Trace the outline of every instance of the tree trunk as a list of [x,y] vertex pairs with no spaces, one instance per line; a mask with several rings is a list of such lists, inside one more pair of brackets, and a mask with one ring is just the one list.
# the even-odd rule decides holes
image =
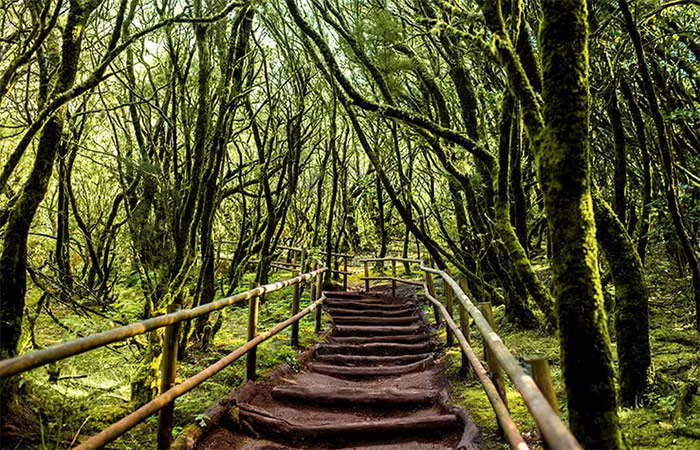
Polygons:
[[642,82],[653,120],[656,129],[660,152],[663,164],[666,199],[674,228],[680,242],[682,251],[690,270],[695,307],[696,330],[700,332],[700,263],[696,254],[684,225],[679,206],[676,191],[671,150],[663,117],[659,105],[655,89],[649,71],[638,29],[629,9],[628,0],[617,0],[634,47]]
[[[0,359],[12,358],[18,354],[18,344],[21,333],[26,290],[27,240],[30,227],[39,206],[47,190],[58,148],[61,144],[64,124],[69,107],[65,104],[52,115],[43,127],[38,142],[33,166],[16,202],[9,211],[4,231],[4,240],[0,255]],[[52,94],[54,96],[71,88],[75,82],[85,27],[89,16],[95,6],[83,6],[78,2],[71,2],[67,21],[64,27],[62,42],[62,57],[58,78]],[[13,399],[17,381],[17,377],[3,380],[0,386],[0,410],[4,411]]]
[[633,407],[639,404],[646,387],[651,365],[649,338],[648,291],[642,264],[631,239],[616,215],[594,186],[593,193],[597,239],[609,264],[615,288],[615,329],[616,333],[619,365],[620,400],[624,406]]
[[651,202],[652,188],[652,180],[651,167],[644,123],[640,109],[627,81],[625,77],[621,78],[621,91],[627,102],[634,125],[637,138],[642,158],[642,175],[643,179],[642,192],[642,215],[638,222],[637,235],[637,251],[642,262],[644,263],[650,223]]
[[539,141],[539,175],[543,192],[552,245],[553,283],[559,321],[562,367],[567,390],[571,430],[584,447],[616,449],[623,447],[618,419],[611,350],[603,305],[603,298],[599,271],[592,200],[590,190],[589,123],[588,44],[587,6],[585,0],[547,0],[542,3],[543,18],[540,35],[543,65],[543,128],[541,136],[531,136]]

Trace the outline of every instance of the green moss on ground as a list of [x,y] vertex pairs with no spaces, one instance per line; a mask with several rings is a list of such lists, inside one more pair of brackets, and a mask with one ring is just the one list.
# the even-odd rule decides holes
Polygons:
[[[679,399],[679,391],[686,382],[698,377],[700,364],[699,339],[693,328],[692,304],[682,290],[682,280],[668,281],[669,271],[660,265],[648,271],[651,287],[650,312],[652,362],[654,377],[644,404],[637,408],[622,408],[619,412],[620,422],[625,440],[631,448],[647,450],[676,449],[700,449],[700,391],[696,392],[687,407],[683,418],[674,417]],[[447,350],[441,360],[445,367],[452,386],[451,393],[454,403],[467,407],[479,430],[487,450],[497,450],[509,448],[507,443],[498,433],[495,416],[481,385],[476,380],[465,380],[459,374],[461,358],[456,346]],[[556,337],[541,331],[524,331],[516,329],[505,321],[503,306],[494,308],[498,331],[516,359],[535,354],[549,356],[551,363],[553,380],[563,419],[567,421],[567,404],[560,366],[559,343]],[[513,419],[532,449],[542,448],[539,431],[509,379],[506,377],[509,405]],[[472,326],[471,337],[474,350],[484,364],[483,346],[478,331]],[[439,341],[444,342],[444,327],[436,334]],[[613,357],[617,365],[617,346],[613,343]]]
[[[20,448],[52,449],[67,448],[77,434],[84,437],[95,434],[133,411],[135,407],[130,402],[130,378],[140,361],[140,353],[137,347],[146,345],[145,336],[138,336],[131,345],[97,349],[59,362],[61,380],[54,382],[48,382],[48,366],[25,373],[23,382],[26,394],[17,409],[22,426],[15,431]],[[245,382],[245,356],[176,401],[174,436],[187,425],[201,423],[205,410]],[[247,324],[247,304],[241,303],[226,309],[226,319],[209,350],[202,352],[195,348],[190,349],[183,361],[178,362],[177,381],[182,381],[204,369],[246,342]],[[299,351],[289,346],[290,332],[289,327],[261,345],[258,350],[258,375],[262,377],[283,363],[296,368]],[[290,317],[292,288],[286,288],[280,291],[268,294],[260,307],[259,330],[263,331]],[[154,447],[157,425],[156,414],[111,444],[110,449],[138,449]],[[82,336],[118,326],[113,320],[95,323],[93,318],[82,317],[59,305],[52,305],[52,313],[64,324]],[[36,327],[38,345],[47,346],[78,337],[74,333],[62,328],[46,314],[41,314]],[[137,289],[124,287],[114,319],[124,322],[139,321],[140,310],[132,305],[142,303]],[[307,349],[320,339],[315,333],[313,313],[300,321],[300,345]],[[253,275],[249,273],[242,281],[237,292],[248,290]],[[301,299],[301,309],[310,304],[309,289],[305,289]],[[289,272],[275,272],[273,281],[289,278]],[[328,324],[328,316],[324,312],[324,323]]]

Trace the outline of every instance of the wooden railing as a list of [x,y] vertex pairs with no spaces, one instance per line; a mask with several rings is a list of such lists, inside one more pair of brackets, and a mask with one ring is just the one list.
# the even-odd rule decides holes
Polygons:
[[[317,261],[317,269],[286,280],[268,284],[233,296],[191,309],[177,310],[177,306],[171,305],[166,314],[29,353],[0,362],[0,379],[19,374],[41,366],[158,329],[166,326],[163,349],[160,395],[138,409],[76,447],[81,450],[102,448],[154,414],[160,411],[157,444],[159,449],[170,448],[172,436],[174,401],[243,356],[247,356],[246,375],[249,380],[255,378],[257,346],[288,327],[292,326],[291,345],[298,345],[298,321],[315,310],[315,332],[321,331],[321,305],[325,299],[323,295],[320,275],[328,269]],[[174,384],[176,369],[178,332],[180,323],[227,307],[248,299],[248,339],[246,343],[215,363],[179,384]],[[291,317],[267,331],[259,333],[257,329],[259,300],[264,294],[277,291],[288,286],[293,286]],[[301,283],[312,279],[316,282],[311,284],[311,305],[299,311],[300,289]]]
[[[360,260],[364,268],[364,277],[360,278],[365,281],[365,291],[369,293],[371,281],[392,281],[392,295],[395,296],[398,282],[418,286],[422,286],[421,282],[414,281],[403,279],[397,277],[397,270],[396,266],[398,262],[409,264],[419,265],[423,262],[417,259],[413,259],[393,257],[387,257],[383,258],[366,258]],[[378,276],[370,277],[369,270],[369,263],[373,262],[390,262],[392,274],[391,276]]]
[[[310,252],[310,249],[290,246],[277,245],[276,250],[287,251],[287,256],[286,261],[274,261],[271,266],[279,269],[292,271],[296,269],[303,270],[303,264],[306,260]],[[330,272],[334,274],[342,275],[343,279],[343,289],[347,291],[348,285],[348,276],[353,274],[348,269],[348,265],[349,261],[355,258],[355,255],[331,252],[331,258],[338,258],[342,260],[343,269],[333,269],[332,261],[327,262]]]
[[[421,260],[408,260],[401,258],[373,258],[361,260],[365,267],[365,289],[369,292],[369,282],[375,280],[392,281],[392,291],[396,292],[396,282],[422,286],[425,295],[436,311],[436,323],[442,316],[447,324],[447,345],[451,346],[455,337],[463,353],[463,365],[468,363],[482,386],[493,408],[502,431],[512,448],[520,450],[529,449],[511,417],[508,409],[503,370],[509,377],[538,426],[545,441],[549,448],[578,450],[582,448],[576,439],[560,418],[547,358],[533,357],[526,360],[530,367],[532,375],[528,374],[523,366],[510,352],[496,332],[493,314],[490,303],[479,303],[479,307],[475,306],[463,288],[450,276],[449,272],[428,267]],[[488,371],[483,366],[471,348],[469,336],[469,315],[473,319],[476,327],[483,339]],[[396,276],[396,262],[406,262],[418,264],[425,275],[425,282],[401,279]],[[377,261],[392,262],[392,277],[369,277],[368,263]],[[445,306],[438,300],[433,275],[439,276],[444,282]],[[457,326],[453,319],[453,298],[458,301],[461,328]]]

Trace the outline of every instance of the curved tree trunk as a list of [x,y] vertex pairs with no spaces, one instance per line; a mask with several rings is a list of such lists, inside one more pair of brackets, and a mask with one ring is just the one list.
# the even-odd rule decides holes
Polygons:
[[[4,231],[4,239],[0,255],[0,360],[17,356],[19,339],[21,335],[26,289],[27,240],[30,227],[39,206],[47,191],[58,149],[62,141],[62,135],[68,109],[68,105],[64,105],[51,116],[43,127],[38,143],[33,166],[16,202],[9,211]],[[71,2],[68,18],[63,31],[61,61],[58,78],[53,91],[53,97],[71,88],[76,80],[86,23],[91,12],[97,5],[96,1],[82,6],[79,2]],[[0,387],[0,410],[4,410],[14,397],[17,377],[3,380]]]
[[614,313],[619,365],[620,400],[624,406],[633,407],[640,404],[641,397],[646,388],[651,366],[649,339],[648,290],[642,264],[631,239],[611,208],[600,195],[595,186],[592,191],[596,226],[596,235],[610,267],[615,289],[615,308]]

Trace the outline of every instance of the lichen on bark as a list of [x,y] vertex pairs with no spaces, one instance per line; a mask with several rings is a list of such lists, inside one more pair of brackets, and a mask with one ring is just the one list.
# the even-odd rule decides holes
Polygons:
[[543,67],[543,110],[544,128],[539,140],[539,174],[544,196],[552,245],[553,282],[559,322],[562,366],[568,397],[570,424],[573,433],[586,448],[623,448],[617,412],[614,372],[598,265],[598,253],[590,184],[589,145],[588,21],[586,0],[545,0],[543,4],[543,19],[540,32]]

